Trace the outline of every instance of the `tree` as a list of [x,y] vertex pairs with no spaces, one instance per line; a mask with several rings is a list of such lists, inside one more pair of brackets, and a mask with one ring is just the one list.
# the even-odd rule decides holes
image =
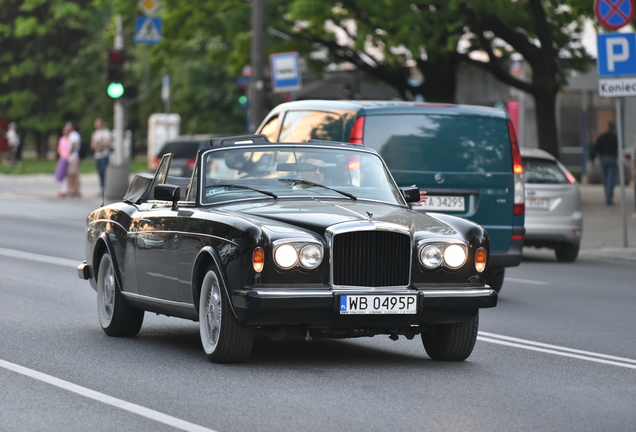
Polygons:
[[70,1],[60,0],[1,0],[0,5],[0,19],[2,31],[0,37],[0,113],[20,122],[22,131],[31,131],[37,135],[39,155],[46,155],[48,132],[61,129],[71,110],[61,103],[63,94],[64,82],[71,72],[73,60],[82,47],[88,35],[89,0]]

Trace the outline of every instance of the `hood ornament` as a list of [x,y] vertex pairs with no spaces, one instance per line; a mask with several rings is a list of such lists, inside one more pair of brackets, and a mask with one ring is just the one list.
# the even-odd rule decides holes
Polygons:
[[369,218],[369,220],[372,220],[373,216],[373,213],[368,211],[366,212]]

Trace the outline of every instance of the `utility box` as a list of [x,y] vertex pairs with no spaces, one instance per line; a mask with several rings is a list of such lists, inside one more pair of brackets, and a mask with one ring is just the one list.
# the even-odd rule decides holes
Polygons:
[[149,164],[159,152],[167,141],[179,136],[180,126],[180,115],[172,113],[155,113],[150,116],[148,128],[147,157]]

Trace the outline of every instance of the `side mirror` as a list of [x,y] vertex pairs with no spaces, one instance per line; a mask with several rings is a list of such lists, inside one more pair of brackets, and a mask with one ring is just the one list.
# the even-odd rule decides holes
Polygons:
[[177,206],[177,203],[180,199],[180,190],[179,186],[175,185],[167,184],[163,184],[155,186],[154,196],[156,200],[168,201],[172,202],[172,210],[176,210]]
[[400,190],[407,203],[411,203],[420,201],[420,197],[419,188],[415,186],[411,186],[409,187],[400,187]]

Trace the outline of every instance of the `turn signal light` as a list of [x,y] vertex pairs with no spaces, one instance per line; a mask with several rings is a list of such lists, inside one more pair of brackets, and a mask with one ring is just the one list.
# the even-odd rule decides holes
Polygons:
[[481,273],[485,270],[487,257],[486,259],[486,250],[483,248],[478,248],[475,254],[475,267],[477,271]]
[[259,273],[263,270],[264,266],[264,262],[265,256],[264,250],[260,247],[258,247],[254,249],[252,261],[253,261],[253,267],[256,272]]

